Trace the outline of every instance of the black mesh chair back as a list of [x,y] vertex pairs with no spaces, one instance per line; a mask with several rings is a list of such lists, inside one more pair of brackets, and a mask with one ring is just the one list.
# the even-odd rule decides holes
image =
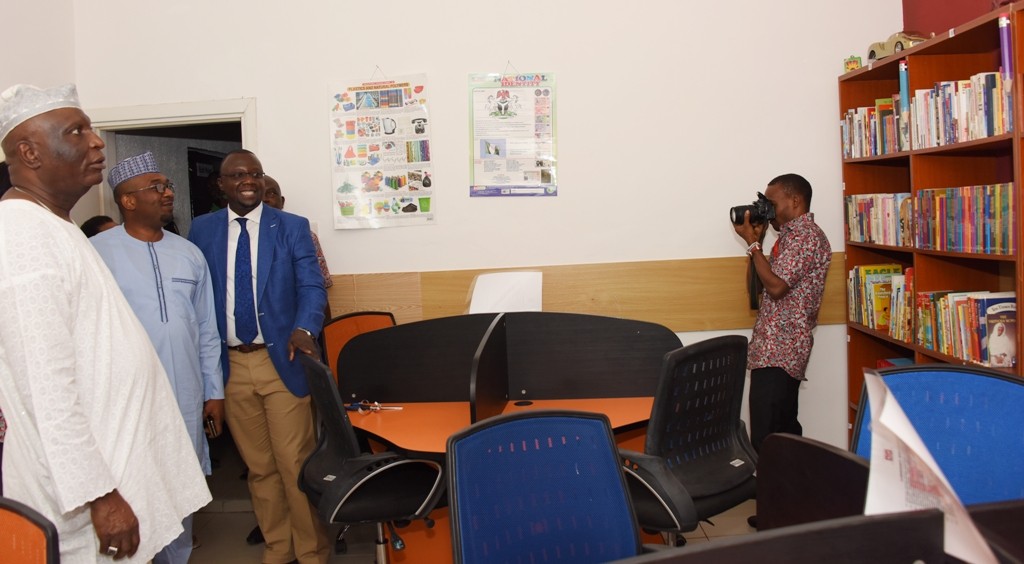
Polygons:
[[442,466],[439,461],[409,457],[390,452],[371,454],[360,453],[357,440],[329,368],[317,359],[299,353],[297,357],[303,365],[317,412],[320,432],[317,447],[304,463],[300,475],[300,487],[327,523],[376,523],[424,518],[439,501],[444,489]]
[[699,520],[705,520],[756,496],[755,474],[757,459],[740,415],[746,370],[747,339],[742,336],[723,336],[696,343],[670,352],[665,357],[648,427],[644,453],[622,451],[640,524],[645,529],[678,533],[693,530]]
[[[747,338],[732,335],[709,339],[666,354],[663,372],[655,398],[645,446],[645,453],[663,458],[693,498],[701,516],[716,514],[752,497],[756,458],[741,417],[742,397],[746,376]],[[748,486],[750,495],[735,496],[734,488],[746,490]],[[707,511],[701,511],[701,504],[710,505]]]
[[639,554],[641,547],[632,506],[626,488],[609,421],[603,414],[567,411],[537,410],[492,417],[481,421],[448,438],[449,499],[454,561],[460,563],[523,562],[605,562]]

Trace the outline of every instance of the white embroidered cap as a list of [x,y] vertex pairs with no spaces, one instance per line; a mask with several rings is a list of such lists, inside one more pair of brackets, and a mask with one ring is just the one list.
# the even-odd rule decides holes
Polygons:
[[2,142],[12,130],[29,119],[49,111],[62,108],[80,108],[76,87],[73,83],[46,89],[42,89],[35,86],[24,84],[17,84],[0,93],[0,142]]

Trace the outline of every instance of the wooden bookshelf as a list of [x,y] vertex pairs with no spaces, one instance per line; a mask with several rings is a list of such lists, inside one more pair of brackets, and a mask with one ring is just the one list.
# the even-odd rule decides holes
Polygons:
[[[1015,291],[1019,301],[1024,292],[1024,264],[1020,223],[1024,169],[1020,155],[1024,118],[1021,107],[1024,54],[1024,2],[1018,2],[982,16],[927,41],[838,78],[840,119],[844,118],[848,109],[875,105],[875,99],[887,98],[900,91],[900,60],[906,60],[908,91],[932,88],[937,82],[965,80],[976,74],[1000,71],[1002,54],[999,25],[1000,14],[1009,14],[1011,36],[1010,49],[1013,62],[1012,103],[1012,132],[920,149],[917,144],[889,154],[842,159],[844,196],[909,192],[916,198],[922,190],[1013,183],[1014,220],[1010,228],[1016,236],[1016,249],[1007,255],[960,251],[943,251],[846,241],[846,269],[868,264],[895,263],[914,269],[914,291]],[[916,342],[902,342],[881,331],[851,321],[847,323],[848,357],[849,422],[853,424],[862,388],[864,367],[875,367],[878,360],[893,357],[909,357],[917,363],[937,362],[967,364],[964,360],[924,347]],[[1017,330],[1017,351],[1024,351],[1023,331]],[[1022,362],[1006,371],[1022,376]]]

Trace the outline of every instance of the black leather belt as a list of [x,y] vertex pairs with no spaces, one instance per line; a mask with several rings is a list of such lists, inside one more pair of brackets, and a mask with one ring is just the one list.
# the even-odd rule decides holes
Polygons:
[[252,344],[243,344],[235,346],[229,346],[228,349],[244,353],[251,353],[260,350],[264,349],[268,346],[264,343]]

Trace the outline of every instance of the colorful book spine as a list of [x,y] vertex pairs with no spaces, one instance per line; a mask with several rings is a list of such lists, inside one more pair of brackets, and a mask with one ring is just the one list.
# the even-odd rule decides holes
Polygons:
[[899,109],[900,121],[900,130],[899,134],[900,144],[900,151],[911,150],[910,101],[909,82],[907,61],[904,59],[899,62],[899,97],[900,105]]

